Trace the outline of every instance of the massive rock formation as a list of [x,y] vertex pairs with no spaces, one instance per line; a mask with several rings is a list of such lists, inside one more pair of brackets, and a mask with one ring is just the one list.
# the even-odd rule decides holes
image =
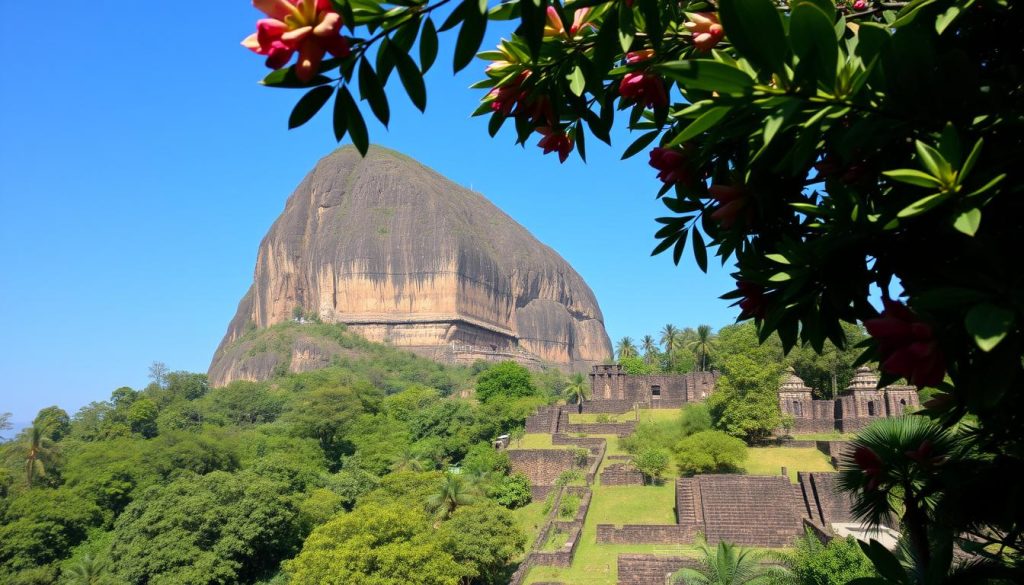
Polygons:
[[[594,293],[565,260],[479,194],[457,186],[435,172],[402,155],[375,146],[364,159],[349,146],[321,160],[286,203],[285,209],[260,245],[253,284],[242,300],[210,367],[210,383],[217,387],[236,379],[263,379],[282,367],[243,337],[246,333],[292,319],[297,307],[327,323],[339,323],[373,341],[386,342],[447,363],[510,359],[533,365],[550,364],[579,371],[610,357],[611,347]],[[334,351],[300,335],[302,347],[293,347],[290,368],[294,371],[322,366]]]

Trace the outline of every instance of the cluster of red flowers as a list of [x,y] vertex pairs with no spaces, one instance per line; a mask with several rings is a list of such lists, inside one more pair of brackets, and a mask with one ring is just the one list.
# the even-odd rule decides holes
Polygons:
[[740,319],[754,317],[761,320],[765,317],[767,310],[767,306],[764,287],[748,281],[738,281],[736,284],[737,288],[743,295],[743,299],[738,303],[741,310]]
[[307,82],[318,72],[324,56],[328,53],[340,58],[346,57],[350,51],[348,40],[341,35],[342,23],[341,17],[331,6],[329,0],[253,0],[253,6],[270,17],[257,21],[257,31],[242,41],[242,45],[259,54],[267,56],[266,65],[272,69],[281,69],[290,62],[294,54],[298,51],[298,59],[295,69],[296,78]]
[[543,149],[544,154],[548,154],[552,152],[557,152],[561,163],[564,163],[573,148],[573,142],[563,129],[554,129],[547,127],[540,127],[536,131],[544,136],[537,145]]
[[722,227],[728,229],[734,225],[743,218],[748,224],[752,217],[753,210],[749,205],[748,191],[743,186],[713,185],[709,188],[709,194],[719,204],[710,216],[718,221]]
[[533,72],[525,69],[513,82],[501,87],[496,87],[489,92],[488,97],[492,98],[491,105],[492,111],[506,116],[523,116],[529,119],[533,124],[551,126],[555,125],[556,121],[550,99],[543,95],[531,95],[524,85]]
[[[648,70],[630,72],[625,74],[619,85],[619,94],[625,100],[642,104],[648,107],[665,107],[669,104],[666,88],[662,79]],[[628,64],[639,64],[654,56],[654,50],[648,49],[627,53],[625,59]]]
[[691,20],[683,25],[692,33],[692,42],[697,49],[704,52],[710,51],[715,46],[724,38],[725,33],[723,28],[719,22],[717,15],[711,12],[699,12],[690,15]]
[[656,147],[650,151],[649,165],[659,171],[657,178],[666,184],[689,183],[692,176],[689,165],[689,159],[684,150],[674,148]]
[[869,334],[877,340],[881,358],[881,367],[886,372],[904,377],[911,383],[920,387],[937,385],[943,380],[946,369],[944,356],[936,341],[932,327],[922,321],[903,303],[883,298],[884,309],[880,317],[866,321],[865,326]]

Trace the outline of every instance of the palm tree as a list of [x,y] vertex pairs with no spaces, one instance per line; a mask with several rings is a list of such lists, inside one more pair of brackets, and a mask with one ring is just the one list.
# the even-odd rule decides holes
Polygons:
[[473,499],[470,487],[460,475],[448,473],[437,491],[427,498],[427,510],[438,515],[439,520],[444,520],[450,517],[459,506],[472,503]]
[[699,325],[696,330],[696,338],[688,344],[690,349],[694,352],[698,359],[700,371],[706,371],[708,355],[714,347],[715,343],[715,336],[710,325]]
[[626,358],[637,357],[637,349],[631,337],[626,336],[620,339],[617,345],[616,352],[620,360]]
[[45,429],[38,425],[33,424],[30,428],[27,437],[27,452],[25,462],[26,479],[28,487],[32,486],[36,479],[46,476],[47,467],[55,457],[55,446],[52,440],[46,436]]
[[673,360],[674,351],[678,342],[679,331],[673,324],[667,324],[662,328],[660,340],[668,359],[668,366],[671,371],[674,364],[674,358]]
[[86,554],[80,561],[69,570],[70,579],[66,582],[72,585],[104,585],[109,582],[106,572],[107,566],[105,560],[101,560],[97,559],[90,554]]
[[589,393],[589,387],[582,373],[577,373],[570,376],[568,383],[564,390],[565,395],[568,402],[578,405],[578,412],[582,414],[583,408],[583,402],[590,398]]
[[706,542],[700,542],[702,556],[699,568],[684,568],[673,574],[671,583],[693,585],[752,585],[767,584],[789,572],[781,566],[764,565],[761,561],[771,559],[770,555],[762,551],[747,549],[725,542],[720,542],[716,548],[710,548]]
[[429,467],[427,463],[410,449],[406,448],[399,458],[391,466],[392,471],[410,471],[419,472],[424,471]]
[[644,360],[647,365],[650,365],[655,357],[657,356],[658,348],[654,338],[650,335],[645,335],[641,342],[641,348],[644,354]]

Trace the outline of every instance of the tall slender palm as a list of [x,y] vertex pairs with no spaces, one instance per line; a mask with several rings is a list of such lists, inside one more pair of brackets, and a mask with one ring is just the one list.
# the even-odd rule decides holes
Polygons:
[[641,341],[641,346],[644,356],[644,362],[648,365],[652,364],[653,359],[657,356],[658,348],[654,338],[650,335],[645,335]]
[[629,358],[637,356],[637,349],[631,337],[626,336],[620,339],[617,345],[616,350],[619,359]]
[[436,514],[441,521],[450,517],[459,506],[466,505],[474,500],[471,490],[471,486],[460,476],[456,474],[448,473],[436,492],[427,498],[427,510]]
[[667,324],[662,328],[660,340],[668,359],[668,364],[670,371],[674,365],[674,352],[678,343],[679,331],[673,324]]
[[568,402],[578,405],[578,412],[582,414],[583,408],[583,402],[590,398],[589,386],[582,373],[577,373],[570,376],[568,383],[564,390],[565,396]]
[[699,325],[696,330],[696,338],[689,343],[689,348],[695,353],[700,371],[706,371],[707,365],[707,359],[714,347],[715,343],[715,336],[710,325]]
[[90,554],[85,554],[83,558],[68,571],[69,578],[67,582],[71,585],[105,585],[110,582],[106,574],[107,566],[105,560],[98,559]]
[[25,469],[27,485],[31,487],[36,480],[46,476],[47,469],[55,457],[55,446],[52,440],[46,436],[45,429],[38,425],[33,424],[26,436],[26,450]]
[[699,560],[700,566],[696,568],[684,568],[672,575],[672,583],[692,585],[757,585],[770,583],[789,572],[782,567],[762,564],[762,560],[770,559],[770,555],[761,551],[746,549],[721,541],[716,548],[711,548],[705,543],[700,543],[702,556]]

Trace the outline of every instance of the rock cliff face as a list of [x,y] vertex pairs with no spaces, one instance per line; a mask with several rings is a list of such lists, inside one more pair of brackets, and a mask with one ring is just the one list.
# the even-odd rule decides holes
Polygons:
[[[273,367],[256,349],[238,347],[244,333],[292,319],[296,308],[327,323],[339,323],[373,341],[389,343],[447,363],[511,359],[531,365],[550,364],[577,371],[611,356],[611,347],[594,293],[564,259],[480,195],[458,186],[404,155],[373,147],[365,159],[349,146],[321,160],[288,200],[284,211],[260,245],[253,284],[242,300],[210,367],[210,383],[218,387],[236,379],[261,379],[271,376]],[[332,350],[306,337],[293,351],[292,370],[311,369],[329,363]]]

